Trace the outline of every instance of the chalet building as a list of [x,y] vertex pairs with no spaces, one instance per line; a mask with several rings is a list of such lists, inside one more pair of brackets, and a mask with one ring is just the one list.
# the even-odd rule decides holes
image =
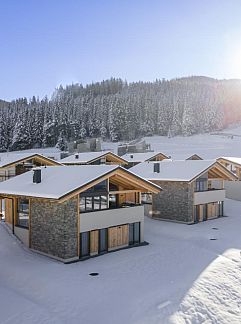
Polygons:
[[28,171],[35,167],[44,166],[59,166],[62,164],[58,162],[39,154],[33,153],[4,153],[0,155],[0,182],[4,181]]
[[170,157],[169,158],[173,160],[203,160],[203,159],[200,155],[196,154],[190,154],[177,153],[173,154],[170,154]]
[[230,199],[241,201],[241,158],[239,157],[221,157],[217,159],[218,162],[225,166],[225,167],[236,175],[239,181],[225,181],[224,186],[226,190],[226,197]]
[[141,178],[129,171],[119,166],[104,165],[98,166],[88,165],[79,167],[78,166],[37,168],[32,172],[28,172],[0,184],[0,197],[5,200],[6,207],[5,216],[5,223],[20,240],[28,247],[40,253],[57,259],[66,263],[124,248],[140,245],[144,243],[144,208],[141,204],[141,192],[157,193],[162,190],[159,186]]
[[240,181],[241,179],[241,158],[235,157],[221,157],[216,160],[223,165],[237,176]]
[[113,165],[119,165],[123,166],[128,164],[128,162],[123,158],[109,151],[103,151],[99,152],[90,152],[76,153],[65,158],[59,161],[63,164],[66,165],[98,165],[102,164]]
[[164,154],[160,152],[147,152],[145,153],[128,153],[123,155],[122,158],[126,160],[128,163],[127,168],[130,168],[140,163],[144,162],[157,161],[161,161],[165,159],[166,159],[170,158]]
[[141,163],[130,169],[140,176],[162,187],[163,191],[161,193],[152,195],[152,197],[145,195],[143,197],[144,202],[150,203],[146,207],[146,213],[152,217],[158,219],[167,220],[191,224],[206,220],[223,216],[223,208],[225,196],[224,180],[237,180],[236,176],[222,165],[216,161],[202,160],[198,161],[188,160],[177,161],[165,160],[161,162],[157,162]]

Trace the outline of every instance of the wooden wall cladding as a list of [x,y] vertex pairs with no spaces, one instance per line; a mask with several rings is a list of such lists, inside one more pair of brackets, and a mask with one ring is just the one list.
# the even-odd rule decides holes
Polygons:
[[98,253],[99,236],[99,231],[97,230],[93,231],[91,231],[90,234],[90,254],[94,254]]
[[117,248],[121,246],[128,245],[128,240],[129,234],[128,229],[128,225],[122,225],[120,226],[112,227],[108,229],[108,248],[110,249]]

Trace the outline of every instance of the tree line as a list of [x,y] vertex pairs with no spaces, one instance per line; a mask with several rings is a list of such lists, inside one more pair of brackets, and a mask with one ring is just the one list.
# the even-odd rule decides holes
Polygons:
[[131,140],[141,136],[162,135],[174,136],[178,135],[189,136],[194,134],[220,130],[229,125],[241,121],[241,80],[218,80],[205,77],[188,77],[179,79],[167,80],[163,79],[152,82],[136,82],[128,83],[120,79],[113,78],[100,82],[93,83],[85,86],[81,84],[74,84],[57,88],[50,99],[46,97],[40,100],[34,96],[30,99],[20,98],[10,102],[0,101],[0,151],[15,150],[53,146],[57,146],[62,150],[66,149],[67,142],[88,137],[99,137],[113,141]]

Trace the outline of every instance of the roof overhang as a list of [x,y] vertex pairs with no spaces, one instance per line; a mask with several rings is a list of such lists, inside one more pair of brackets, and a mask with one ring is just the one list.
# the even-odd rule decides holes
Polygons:
[[47,163],[51,166],[59,166],[64,165],[61,163],[56,161],[37,153],[36,154],[32,154],[23,158],[15,160],[14,162],[8,163],[4,165],[1,166],[0,169],[3,168],[7,168],[13,166],[17,164],[22,163],[30,159],[36,158],[46,162]]

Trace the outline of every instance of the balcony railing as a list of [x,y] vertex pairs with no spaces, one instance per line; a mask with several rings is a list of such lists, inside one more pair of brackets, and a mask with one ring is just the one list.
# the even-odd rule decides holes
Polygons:
[[194,192],[194,205],[205,204],[213,202],[222,201],[225,199],[225,189],[215,189],[211,190],[208,190],[204,191]]

